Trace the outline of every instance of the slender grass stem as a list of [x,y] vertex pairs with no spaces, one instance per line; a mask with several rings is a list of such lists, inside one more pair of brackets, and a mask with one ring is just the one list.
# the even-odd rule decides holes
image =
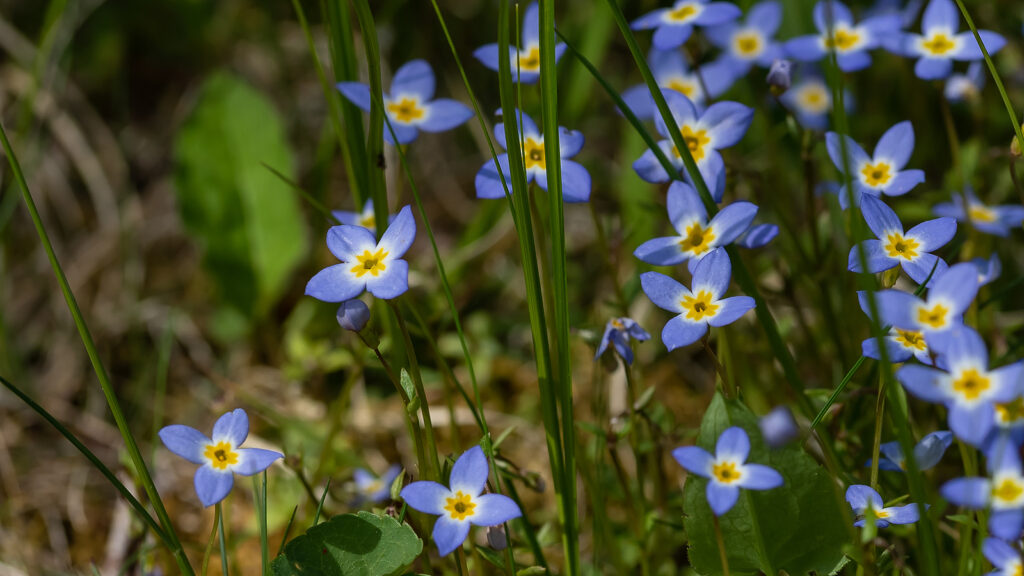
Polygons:
[[873,438],[872,457],[870,479],[870,487],[877,490],[878,482],[878,475],[880,459],[880,449],[882,432],[885,401],[885,390],[886,382],[880,378],[876,402],[875,419],[875,425]]
[[219,536],[219,542],[222,576],[229,576],[228,561],[228,547],[225,526],[225,516],[222,507],[222,503],[217,503],[216,508],[217,528]]
[[387,301],[397,321],[400,332],[404,341],[408,357],[409,369],[420,403],[421,413],[423,420],[422,432],[426,443],[427,461],[430,466],[427,470],[427,478],[433,480],[439,480],[441,470],[437,450],[436,441],[431,419],[429,404],[424,387],[418,361],[406,323],[399,307],[394,301]]
[[201,576],[206,576],[208,572],[209,562],[212,555],[212,551],[215,543],[220,525],[221,513],[221,509],[219,505],[215,507],[215,515],[210,535],[205,550],[201,568]]

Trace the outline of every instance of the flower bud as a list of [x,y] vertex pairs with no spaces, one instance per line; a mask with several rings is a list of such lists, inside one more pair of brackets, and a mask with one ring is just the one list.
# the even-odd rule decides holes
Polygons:
[[798,436],[799,430],[797,425],[789,409],[783,406],[779,406],[760,419],[759,426],[765,441],[770,447],[777,448],[782,446],[789,442]]
[[500,525],[488,527],[486,534],[488,545],[493,549],[497,551],[501,551],[506,549],[508,544],[507,537],[503,526]]
[[340,326],[345,329],[356,332],[360,332],[366,325],[370,316],[370,312],[368,306],[360,300],[349,300],[341,304],[337,313],[337,320]]
[[[1011,157],[1014,159],[1018,159],[1022,157],[1020,143],[1019,144],[1018,139],[1015,135],[1011,143],[1010,150]],[[1024,124],[1022,124],[1022,129],[1024,129]]]
[[766,79],[774,96],[779,96],[790,88],[792,82],[791,73],[792,65],[790,61],[782,59],[777,59],[773,61]]

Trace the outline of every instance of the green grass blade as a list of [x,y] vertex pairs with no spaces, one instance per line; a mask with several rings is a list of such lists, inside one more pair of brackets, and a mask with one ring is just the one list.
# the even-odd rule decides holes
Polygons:
[[352,0],[362,35],[368,68],[371,100],[366,148],[367,152],[366,167],[369,178],[368,189],[373,200],[376,224],[376,237],[381,238],[386,228],[388,220],[388,205],[384,174],[384,124],[383,93],[381,77],[381,61],[377,34],[372,14],[367,0]]
[[324,491],[323,491],[319,500],[317,508],[315,514],[312,526],[316,526],[319,522],[327,495],[328,495],[330,486],[330,479],[328,479],[325,485]]

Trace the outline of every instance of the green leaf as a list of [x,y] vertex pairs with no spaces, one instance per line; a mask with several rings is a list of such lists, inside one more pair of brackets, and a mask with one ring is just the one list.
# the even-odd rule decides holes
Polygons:
[[[786,481],[782,487],[766,491],[743,490],[736,506],[719,519],[724,539],[731,573],[735,575],[760,573],[775,574],[781,569],[794,576],[812,571],[827,573],[842,559],[842,548],[848,534],[834,489],[826,472],[798,447],[794,446],[770,451],[765,447],[757,425],[757,418],[741,402],[716,395],[704,416],[697,444],[712,453],[718,437],[729,426],[740,426],[750,435],[752,449],[748,462],[768,465],[780,472]],[[684,489],[684,504],[687,516],[683,523],[689,537],[690,557],[694,567],[700,574],[715,575],[723,573],[713,526],[713,515],[704,495],[708,480],[690,474]]]
[[181,216],[190,235],[202,250],[204,267],[216,286],[220,302],[225,306],[217,315],[239,321],[223,337],[239,337],[275,304],[308,247],[305,226],[296,200],[290,188],[267,169],[264,164],[293,180],[294,169],[292,156],[279,115],[269,100],[242,80],[227,73],[216,73],[201,88],[197,104],[177,135],[175,146],[175,184]]
[[274,560],[272,568],[274,576],[391,576],[403,573],[422,552],[423,544],[409,525],[400,523],[390,516],[380,516],[364,511],[355,514],[336,516],[329,521],[315,526],[286,545],[283,554]]

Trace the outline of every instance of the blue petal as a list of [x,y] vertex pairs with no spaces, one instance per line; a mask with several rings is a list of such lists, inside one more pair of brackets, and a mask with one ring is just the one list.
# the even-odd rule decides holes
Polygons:
[[424,103],[432,99],[435,91],[435,77],[431,67],[425,60],[417,59],[408,62],[399,68],[395,73],[393,77],[390,92],[392,98],[397,99],[405,95],[417,96]]
[[948,58],[943,58],[921,57],[917,62],[915,66],[915,74],[920,78],[926,80],[936,80],[943,79],[950,75],[952,68],[952,60]]
[[715,453],[716,459],[723,460],[721,459],[735,460],[739,462],[745,462],[749,455],[750,449],[750,442],[749,437],[745,431],[741,428],[736,426],[732,426],[723,431],[717,440],[716,444]]
[[773,37],[777,31],[782,21],[782,7],[776,0],[766,0],[756,4],[749,9],[746,20],[751,25],[756,27],[767,37]]
[[[507,185],[509,194],[512,193],[511,183],[509,179],[510,173],[507,154],[501,154],[498,158],[501,168],[501,175],[497,168],[493,159],[486,162],[478,172],[475,178],[476,197],[486,199],[494,199],[505,198],[505,190]],[[504,174],[504,184],[499,176]]]
[[489,469],[488,461],[481,447],[477,445],[469,449],[460,456],[452,467],[449,484],[453,492],[462,491],[475,497],[483,492],[486,485]]
[[337,264],[323,269],[307,282],[305,294],[325,302],[332,302],[336,303],[350,300],[360,295],[364,290],[366,286],[365,280],[356,278],[350,271],[351,264]]
[[[901,464],[905,464],[905,459],[899,442],[889,442],[880,445],[880,453],[883,455],[880,459],[880,469],[883,464],[889,463],[890,469],[895,469],[895,471],[903,471]],[[920,467],[920,461],[918,463]]]
[[1012,564],[1020,561],[1020,552],[1009,544],[998,538],[990,537],[985,539],[983,546],[983,552],[985,557],[997,568],[1001,570],[1005,570],[1008,564]]
[[970,261],[951,266],[942,276],[937,279],[933,287],[929,290],[928,297],[929,304],[937,299],[942,299],[950,302],[953,306],[952,315],[959,316],[968,308],[973,301],[977,293],[977,273]]
[[919,284],[923,284],[928,279],[928,286],[933,286],[935,281],[948,270],[948,264],[940,258],[932,254],[925,253],[920,255],[912,261],[905,261],[901,262],[903,268],[912,279]]
[[670,351],[680,347],[689,345],[697,341],[707,333],[708,325],[706,322],[693,322],[684,318],[683,316],[676,316],[667,322],[662,331],[662,340],[668,350]]
[[709,505],[716,516],[721,516],[728,512],[735,504],[738,499],[740,489],[734,485],[725,485],[712,481],[708,483],[706,490],[706,495]]
[[750,202],[736,202],[724,208],[714,216],[709,224],[714,230],[716,237],[714,241],[714,246],[725,246],[731,243],[741,234],[747,230],[758,212],[758,207]]
[[915,447],[914,452],[916,460],[920,470],[927,470],[933,468],[939,462],[946,451],[951,445],[953,440],[953,434],[948,431],[936,431],[925,436]]
[[698,71],[701,77],[704,81],[703,89],[706,89],[706,95],[700,88],[694,98],[696,104],[703,102],[706,97],[716,98],[724,93],[734,84],[737,79],[734,74],[734,69],[730,61],[721,58],[706,64],[699,67]]
[[1024,361],[1019,361],[1012,364],[998,368],[989,372],[989,376],[995,380],[996,388],[1001,390],[1002,394],[1010,395],[1011,398],[1024,395]]
[[591,190],[591,177],[588,171],[580,164],[571,160],[562,160],[561,165],[562,189],[564,203],[580,203],[589,201]]
[[720,25],[739,18],[743,13],[738,6],[728,2],[712,2],[705,4],[700,14],[694,19],[694,23],[703,26],[713,26]]
[[628,318],[623,318],[622,321],[626,328],[627,333],[634,339],[640,341],[645,341],[650,339],[650,334],[645,330],[636,322]]
[[740,141],[747,131],[753,118],[753,108],[734,102],[723,101],[713,104],[701,115],[700,124],[707,127],[712,147],[718,149],[730,147]]
[[634,256],[646,263],[659,266],[672,266],[683,262],[690,258],[690,254],[681,250],[679,236],[656,238],[643,243],[634,252]]
[[914,149],[915,137],[912,125],[908,120],[896,124],[887,130],[883,135],[876,146],[874,153],[875,160],[888,159],[894,164],[893,169],[898,172],[906,165]]
[[[861,146],[848,136],[844,136],[846,145],[846,150],[848,158],[848,166],[851,171],[856,171],[858,167],[871,160]],[[841,172],[844,170],[843,164],[842,147],[839,134],[832,132],[826,133],[826,145],[828,153],[836,168]]]
[[415,239],[416,233],[416,223],[410,206],[406,205],[400,211],[384,233],[376,247],[388,253],[388,258],[399,258],[405,254]]
[[698,194],[690,184],[676,180],[670,184],[667,194],[667,208],[670,221],[679,234],[685,234],[685,225],[695,220],[703,224],[707,222],[707,212]]
[[884,505],[881,497],[877,491],[866,485],[850,485],[846,492],[845,498],[855,513],[861,514],[869,507],[876,510],[882,509]]
[[967,367],[985,369],[988,365],[988,353],[986,345],[978,332],[967,326],[961,325],[953,328],[948,335],[946,354],[946,361],[951,371],[956,371],[962,367]]
[[957,226],[955,218],[937,218],[939,219],[930,220],[917,225],[907,231],[906,236],[917,239],[922,245],[921,251],[932,252],[948,243],[955,235]]
[[730,50],[733,35],[737,29],[737,24],[731,22],[722,25],[712,26],[704,28],[703,32],[708,41],[716,47],[726,51]]
[[633,351],[629,345],[628,338],[623,333],[616,331],[612,337],[612,341],[615,349],[627,366],[633,364]]
[[776,488],[783,485],[784,481],[780,473],[773,469],[767,466],[758,464],[746,464],[744,467],[744,473],[739,485],[743,488],[755,490],[767,490]]
[[655,110],[654,101],[648,88],[645,84],[641,84],[630,87],[620,95],[626,105],[639,120],[648,120],[653,118]]
[[[654,152],[648,149],[633,163],[632,167],[640,178],[645,181],[651,183],[661,183],[669,181],[670,177],[662,165],[658,160]],[[666,141],[661,141],[659,145],[663,152],[667,152],[666,156],[672,161],[672,145]]]
[[194,483],[195,489],[200,500],[204,507],[208,507],[217,503],[224,499],[230,492],[233,486],[233,473],[229,471],[217,471],[208,465],[204,465],[197,470],[194,479]]
[[447,515],[441,515],[436,522],[434,526],[432,536],[436,545],[437,545],[440,556],[446,556],[462,545],[468,535],[471,525],[468,520],[460,521],[452,519]]
[[[389,123],[385,123],[383,130],[383,137],[385,141],[392,145],[401,144],[407,144],[415,141],[418,136],[418,131],[415,126],[401,123],[391,119]],[[392,130],[394,133],[392,136]]]
[[522,45],[524,48],[535,44],[539,44],[539,8],[538,3],[534,0],[526,9],[523,19],[521,37]]
[[598,347],[597,347],[594,359],[598,360],[608,348],[612,334],[616,331],[610,321],[606,326]]
[[202,455],[205,446],[211,443],[210,439],[194,428],[183,425],[170,425],[161,429],[158,434],[164,445],[173,453],[195,464],[202,464],[207,461]]
[[[919,327],[913,313],[921,301],[911,294],[896,290],[884,290],[875,294],[876,305],[880,316],[880,323],[907,330],[917,330]],[[861,309],[870,316],[870,306],[865,292],[858,292]]]
[[664,15],[669,10],[662,8],[664,9],[657,9],[648,13],[633,21],[629,27],[634,30],[650,29],[660,27],[664,22]]
[[516,503],[509,497],[499,494],[485,494],[473,499],[477,506],[473,514],[469,519],[474,525],[483,526],[495,526],[522,516],[522,512]]
[[[537,125],[531,117],[520,109],[515,108],[513,118],[516,122],[516,127],[519,128],[518,133],[524,137],[539,140],[541,135]],[[507,149],[507,143],[505,138],[504,123],[499,123],[495,128],[496,135],[499,143],[503,148]],[[502,115],[507,120],[508,116],[504,114],[502,110],[498,110],[498,114]]]
[[825,55],[820,36],[816,34],[796,37],[787,41],[783,44],[784,51],[792,58],[799,61],[810,62],[821,60]]
[[910,504],[904,506],[883,508],[882,510],[888,514],[886,519],[889,523],[898,525],[916,523],[920,518],[920,507],[916,504]]
[[838,53],[837,58],[837,62],[840,69],[845,72],[855,72],[869,67],[871,63],[871,57],[866,51],[858,50],[858,51]]
[[243,448],[239,450],[239,462],[231,469],[236,473],[246,476],[250,476],[265,470],[277,460],[285,457],[282,453],[269,450],[254,448]]
[[688,39],[692,33],[693,27],[689,24],[683,25],[662,25],[657,28],[652,38],[652,42],[654,47],[659,50],[667,50],[676,49],[683,45]]
[[913,170],[905,170],[898,173],[882,191],[886,196],[899,196],[908,192],[925,181],[924,171],[915,169]]
[[853,23],[853,16],[848,7],[843,3],[837,0],[819,0],[815,5],[813,11],[813,20],[817,29],[823,33],[831,27],[835,27],[836,24],[844,24],[849,25]]
[[945,376],[943,372],[936,369],[917,364],[906,364],[897,371],[896,377],[911,394],[927,402],[936,403],[943,403],[947,400],[947,396],[940,383]]
[[660,85],[665,78],[680,75],[685,75],[688,70],[687,62],[681,50],[676,50],[663,51],[652,49],[648,56],[648,62],[652,73]]
[[343,262],[352,262],[356,260],[356,256],[368,250],[373,252],[377,246],[377,242],[373,232],[361,226],[342,225],[330,227],[327,234],[327,244],[328,248],[334,256]]
[[560,157],[564,159],[571,158],[578,154],[584,144],[584,136],[580,131],[567,129],[563,127],[559,127],[559,135]]
[[405,293],[408,289],[408,279],[409,267],[407,261],[400,259],[387,261],[387,269],[378,276],[368,275],[364,277],[366,288],[369,292],[379,299],[388,300],[395,298]]
[[1009,205],[1007,206],[999,206],[993,208],[997,214],[997,218],[1002,225],[1012,228],[1020,227],[1024,219],[1024,206]]
[[[914,355],[912,351],[901,345],[889,336],[883,339],[886,348],[888,360],[892,363],[901,363],[907,361]],[[862,341],[862,354],[866,357],[881,361],[877,337],[870,337]]]
[[990,483],[987,479],[975,477],[962,477],[947,482],[941,487],[940,492],[943,498],[956,505],[972,509],[983,509],[988,506],[991,487]]
[[470,108],[460,102],[450,99],[437,99],[427,105],[427,114],[426,119],[419,123],[417,127],[427,132],[439,132],[452,129],[468,121],[474,114]]
[[[673,132],[679,126],[696,123],[698,118],[697,111],[695,106],[692,101],[682,94],[673,90],[663,90],[663,96],[670,111],[673,120],[676,124],[672,128]],[[656,127],[659,134],[666,138],[670,138],[670,132],[663,115],[657,113],[655,119]]]
[[779,234],[779,226],[772,224],[761,224],[750,227],[736,242],[739,246],[750,249],[754,249],[762,247],[770,243]]
[[989,403],[982,403],[971,406],[956,404],[951,405],[949,409],[949,420],[950,428],[957,437],[974,446],[980,446],[993,428],[995,421],[994,406]]
[[702,289],[710,292],[714,300],[720,299],[728,289],[731,277],[731,263],[728,255],[724,249],[718,248],[704,256],[697,264],[693,273],[692,292],[699,293]]
[[883,202],[880,198],[873,196],[868,196],[862,199],[861,206],[863,216],[869,227],[878,238],[884,238],[889,234],[895,232],[903,234],[904,230],[903,226],[895,212]]
[[734,322],[756,306],[753,298],[746,296],[736,296],[717,300],[717,303],[720,307],[716,314],[712,317],[708,317],[708,324],[713,327],[720,327],[728,325]]
[[351,102],[356,106],[362,110],[369,111],[371,106],[371,97],[368,85],[357,82],[340,82],[336,84],[337,89]]
[[690,473],[701,477],[710,478],[714,457],[704,449],[696,446],[686,446],[677,448],[672,451],[673,458],[685,469]]
[[931,30],[936,29],[941,29],[946,32],[956,32],[959,27],[960,14],[952,0],[931,0],[923,12],[921,27],[925,35],[930,35]]
[[239,408],[231,411],[224,414],[216,421],[211,438],[215,442],[227,441],[234,447],[240,446],[245,440],[247,436],[249,428],[249,423],[247,415],[243,409]]
[[452,491],[437,482],[429,481],[417,481],[403,487],[399,496],[413,509],[427,514],[446,515],[444,508],[447,498],[451,497]]
[[[867,270],[871,273],[876,273],[888,270],[900,264],[899,260],[888,256],[881,242],[875,239],[869,239],[851,248],[848,258],[848,269],[853,272],[862,272],[861,263],[861,252],[863,249],[864,257],[867,263]],[[865,195],[865,200],[871,197]]]
[[679,314],[683,309],[680,303],[684,297],[693,295],[688,289],[675,280],[661,273],[655,272],[644,272],[640,277],[642,290],[655,305],[665,310]]
[[[499,71],[500,61],[500,52],[498,44],[488,44],[474,50],[473,56],[488,68],[495,71]],[[514,48],[509,47],[509,57],[514,60]],[[513,71],[514,74],[514,66]]]
[[[972,32],[965,32],[959,35],[961,39],[961,47],[960,51],[952,55],[953,59],[961,61],[981,60],[984,56]],[[1006,39],[1000,34],[987,30],[979,30],[978,32],[989,54],[993,55],[1002,49],[1006,44]]]
[[1019,508],[993,511],[989,521],[989,530],[996,537],[1011,541],[1018,541],[1024,528],[1024,509]]

